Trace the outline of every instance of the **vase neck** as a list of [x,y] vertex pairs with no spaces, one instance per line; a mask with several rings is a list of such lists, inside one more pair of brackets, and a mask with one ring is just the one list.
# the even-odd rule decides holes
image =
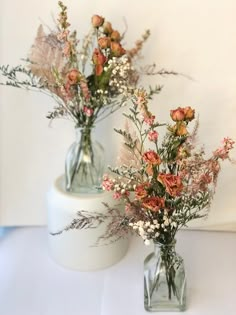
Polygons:
[[86,127],[82,128],[77,128],[75,129],[76,137],[76,142],[86,142],[90,143],[91,141],[91,134],[93,130],[93,128],[91,127]]
[[161,253],[175,252],[175,250],[176,240],[174,240],[170,243],[165,244],[158,242],[153,241],[154,245],[154,253],[159,255]]

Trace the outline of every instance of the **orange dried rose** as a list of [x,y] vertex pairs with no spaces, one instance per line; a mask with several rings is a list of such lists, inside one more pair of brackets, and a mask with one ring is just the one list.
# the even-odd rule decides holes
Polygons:
[[185,113],[183,108],[178,107],[177,109],[173,110],[170,111],[170,115],[173,121],[180,121],[184,120],[185,116]]
[[147,197],[149,198],[145,198],[142,203],[143,207],[154,212],[160,211],[159,210],[164,208],[165,204],[165,200],[163,198],[157,197]]
[[154,165],[159,165],[161,164],[161,160],[160,157],[155,151],[151,150],[146,152],[145,152],[142,157],[143,157],[143,160],[149,164]]
[[135,190],[135,195],[136,199],[142,199],[146,197],[147,197],[148,193],[147,190],[150,185],[149,183],[145,183],[138,185]]
[[179,196],[183,189],[183,184],[180,176],[170,174],[160,173],[158,176],[157,180],[164,186],[165,186],[167,193],[174,197]]

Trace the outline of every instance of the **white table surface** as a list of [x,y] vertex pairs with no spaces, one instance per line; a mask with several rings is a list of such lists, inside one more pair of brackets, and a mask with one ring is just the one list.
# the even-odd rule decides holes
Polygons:
[[[105,270],[93,272],[82,272],[67,270],[53,262],[49,256],[47,244],[47,231],[45,227],[12,228],[0,238],[0,315],[145,315],[150,314],[143,309],[143,259],[151,251],[152,247],[147,247],[143,245],[139,238],[132,239],[128,253],[119,263]],[[177,251],[184,257],[188,280],[188,307],[185,315],[209,315],[236,315],[236,233],[192,231],[180,231],[177,238]]]

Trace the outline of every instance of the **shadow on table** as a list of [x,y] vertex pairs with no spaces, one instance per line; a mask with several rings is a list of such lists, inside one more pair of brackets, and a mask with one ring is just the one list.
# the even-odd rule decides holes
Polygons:
[[1,240],[10,233],[17,228],[15,227],[0,227],[0,240]]

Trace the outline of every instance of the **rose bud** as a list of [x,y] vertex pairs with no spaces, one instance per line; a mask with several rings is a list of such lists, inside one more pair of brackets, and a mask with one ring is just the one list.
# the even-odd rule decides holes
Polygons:
[[183,108],[178,107],[176,110],[172,110],[170,111],[170,115],[173,121],[180,121],[184,120],[185,116],[185,113]]
[[125,54],[126,52],[124,48],[122,47],[120,43],[115,42],[111,42],[111,50],[113,54],[115,57],[119,57]]
[[103,25],[103,32],[107,35],[111,34],[113,31],[111,23],[107,21],[105,21]]
[[115,31],[112,32],[110,36],[112,41],[119,42],[121,39],[120,33],[119,32],[115,30]]
[[97,28],[103,25],[104,21],[104,18],[98,15],[93,15],[91,20],[92,22],[93,27]]
[[98,44],[101,49],[106,49],[110,47],[110,38],[108,37],[102,37],[98,39]]
[[189,121],[193,120],[195,116],[195,110],[188,106],[189,107],[185,107],[184,110],[185,116],[184,120]]

